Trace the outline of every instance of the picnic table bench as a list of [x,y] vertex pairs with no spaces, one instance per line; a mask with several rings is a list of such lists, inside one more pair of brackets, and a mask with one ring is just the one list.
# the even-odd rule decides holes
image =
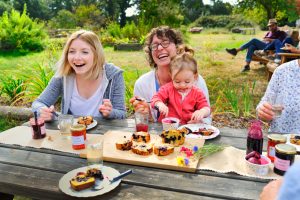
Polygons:
[[[223,199],[258,199],[262,189],[270,180],[242,176],[235,173],[220,173],[204,170],[198,170],[194,173],[184,172],[162,169],[109,162],[104,162],[105,166],[112,167],[122,172],[132,168],[133,174],[123,178],[121,184],[114,190],[101,196],[86,199],[89,199],[171,199],[200,199],[204,200]],[[81,158],[77,155],[46,149],[39,149],[14,145],[0,144],[0,192],[8,193],[38,199],[63,199],[65,200],[78,199],[67,195],[60,191],[58,184],[61,177],[68,172],[74,169],[81,167],[86,166],[86,160]],[[208,143],[223,144],[228,144],[240,149],[245,149],[247,133],[246,129],[233,129],[224,127],[220,129],[221,133],[218,137],[208,141]],[[133,132],[135,128],[134,120],[130,119],[124,120],[98,120],[98,125],[87,133],[103,134],[109,130],[120,130]],[[57,122],[46,123],[46,129],[57,129]],[[158,132],[162,129],[161,124],[152,124],[149,126],[155,128]],[[266,150],[266,142],[264,142],[264,150]]]

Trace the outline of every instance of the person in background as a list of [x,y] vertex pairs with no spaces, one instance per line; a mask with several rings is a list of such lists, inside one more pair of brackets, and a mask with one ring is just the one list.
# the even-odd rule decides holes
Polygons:
[[[256,56],[264,58],[268,60],[273,61],[278,64],[281,62],[281,58],[278,54],[278,53],[282,53],[286,51],[286,50],[281,49],[286,46],[293,45],[294,43],[293,39],[291,37],[287,37],[282,41],[278,39],[273,40],[273,41],[266,46],[263,50],[258,50],[254,51],[254,53]],[[271,55],[267,55],[267,52],[270,50],[275,50],[275,56]]]
[[58,69],[56,73],[40,96],[33,102],[32,107],[33,111],[37,111],[40,117],[47,121],[51,121],[54,117],[53,112],[55,112],[54,105],[60,96],[62,97],[61,109],[61,113],[66,114],[70,114],[78,116],[85,116],[90,115],[96,117],[109,119],[122,118],[126,117],[124,94],[125,89],[122,70],[112,64],[105,63],[103,48],[97,35],[91,31],[81,30],[72,34],[68,40],[65,46],[60,60],[57,64]]
[[278,29],[277,23],[276,19],[270,19],[267,26],[268,26],[269,30],[265,36],[264,37],[262,41],[258,39],[255,38],[244,44],[240,47],[236,49],[237,48],[230,49],[226,48],[226,51],[230,54],[234,56],[236,56],[239,52],[244,50],[247,49],[247,53],[245,61],[245,65],[241,71],[241,72],[245,72],[250,70],[250,64],[255,50],[260,50],[264,49],[267,45],[273,41],[273,40],[278,39],[282,42],[286,37],[287,36],[285,32]]
[[[276,68],[272,77],[269,83],[265,93],[257,107],[257,112],[258,118],[262,120],[270,123],[270,132],[283,133],[300,133],[300,86],[299,82],[300,78],[300,60],[293,60],[283,64]],[[273,104],[277,101],[279,101],[281,105],[281,115],[277,117],[275,116],[275,112]]]
[[210,108],[208,104],[205,96],[201,90],[193,85],[198,78],[197,62],[190,53],[186,52],[178,55],[172,59],[170,66],[170,70],[172,81],[162,86],[156,94],[152,97],[151,104],[152,108],[157,107],[161,114],[158,120],[160,122],[165,117],[174,117],[179,119],[181,124],[186,124],[192,121],[202,122],[202,119],[210,115]]
[[260,200],[297,200],[299,199],[300,187],[300,181],[299,177],[300,171],[300,161],[297,161],[299,162],[293,164],[288,170],[282,179],[275,180],[268,183],[263,189],[260,195]]
[[[167,26],[160,26],[152,29],[146,38],[144,51],[145,50],[149,63],[153,70],[141,76],[136,82],[134,88],[134,97],[130,99],[130,101],[134,107],[136,112],[142,112],[151,113],[154,121],[157,121],[157,116],[156,111],[150,108],[149,104],[154,94],[158,91],[160,87],[172,81],[170,71],[170,63],[172,58],[177,55],[177,47],[183,45],[183,39],[180,33],[174,29]],[[195,86],[201,89],[205,95],[206,99],[209,105],[209,95],[207,87],[205,81],[201,75],[198,75],[198,79],[195,83]],[[211,117],[206,117],[203,121],[209,124],[211,123]],[[192,51],[192,49],[186,46],[185,46],[184,50],[187,52]]]

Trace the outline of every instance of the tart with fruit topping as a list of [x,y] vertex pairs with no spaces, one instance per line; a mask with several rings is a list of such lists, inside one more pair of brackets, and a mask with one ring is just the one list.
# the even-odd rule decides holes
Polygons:
[[156,154],[158,156],[166,156],[174,152],[174,146],[169,144],[165,144],[167,143],[163,144],[155,144],[153,148],[154,152],[154,154]]
[[93,117],[91,116],[85,116],[83,117],[79,117],[77,122],[78,124],[82,124],[87,126],[93,123]]
[[144,132],[140,131],[141,132],[136,132],[132,134],[132,140],[136,142],[142,142],[146,143],[150,141],[150,134],[148,132]]
[[184,144],[185,138],[185,131],[177,130],[170,130],[166,131],[162,131],[164,132],[160,135],[162,139],[162,142],[165,143],[171,144],[175,146],[178,146]]
[[130,150],[132,145],[132,141],[125,136],[124,137],[117,141],[116,144],[116,148],[119,150],[125,151],[126,150]]
[[133,143],[132,147],[131,148],[133,153],[140,155],[146,156],[151,154],[153,150],[153,144],[145,143]]
[[73,189],[77,191],[79,191],[92,187],[95,183],[95,178],[90,176],[86,176],[86,174],[84,173],[80,173],[70,180],[70,184],[72,188]]
[[297,135],[291,134],[290,139],[290,143],[293,144],[300,145],[300,135]]

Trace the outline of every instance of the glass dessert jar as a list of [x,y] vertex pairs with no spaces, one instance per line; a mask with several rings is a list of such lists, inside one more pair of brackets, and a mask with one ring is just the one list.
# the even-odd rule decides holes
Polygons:
[[258,120],[253,120],[251,123],[249,130],[248,129],[247,146],[246,154],[247,156],[250,152],[255,151],[261,154],[262,154],[263,144],[263,135],[261,125],[262,125],[260,121]]
[[86,130],[86,126],[82,124],[78,124],[70,127],[71,133],[72,143],[72,147],[74,150],[85,149],[85,140]]
[[275,151],[274,168],[274,172],[279,175],[284,175],[285,173],[292,164],[293,164],[295,156],[297,152],[295,147],[291,145],[287,144],[277,144],[275,147]]
[[46,136],[46,132],[44,119],[40,118],[37,119],[37,120],[34,118],[30,118],[30,123],[32,130],[32,138],[35,139],[41,139],[45,137]]
[[268,137],[267,154],[267,155],[270,159],[273,163],[274,162],[275,152],[275,145],[279,144],[286,143],[286,136],[278,134],[269,134]]

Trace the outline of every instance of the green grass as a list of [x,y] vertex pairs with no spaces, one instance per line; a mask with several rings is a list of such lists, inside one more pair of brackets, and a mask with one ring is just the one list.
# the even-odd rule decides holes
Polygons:
[[[223,85],[229,80],[231,84],[236,86],[238,94],[232,94],[246,97],[242,88],[244,83],[251,85],[255,82],[255,87],[253,91],[253,98],[239,99],[238,104],[240,110],[255,113],[255,107],[266,89],[267,83],[267,76],[265,67],[255,62],[251,63],[251,71],[246,74],[241,74],[240,69],[244,66],[244,62],[246,51],[242,51],[238,55],[234,57],[225,52],[225,48],[236,48],[253,38],[262,38],[265,32],[259,31],[254,35],[250,35],[234,34],[229,32],[224,29],[208,29],[199,34],[188,34],[189,44],[195,51],[195,57],[198,63],[199,68],[199,72],[205,79],[209,90],[211,103],[213,109],[226,111],[230,106],[230,100],[226,99],[225,93],[227,88]],[[150,70],[144,51],[114,51],[112,47],[105,47],[104,50],[106,61],[111,62],[120,67],[124,70],[124,77],[126,84],[126,97],[127,101],[132,96],[135,80],[142,74]],[[5,69],[5,75],[16,74],[14,70],[20,70],[20,66],[25,66],[31,68],[38,63],[38,64],[54,66],[61,53],[61,47],[64,40],[60,39],[58,41],[52,40],[53,44],[49,48],[42,52],[25,55],[6,54],[4,55],[0,53],[0,69],[3,73]],[[128,107],[128,102],[126,102]]]

